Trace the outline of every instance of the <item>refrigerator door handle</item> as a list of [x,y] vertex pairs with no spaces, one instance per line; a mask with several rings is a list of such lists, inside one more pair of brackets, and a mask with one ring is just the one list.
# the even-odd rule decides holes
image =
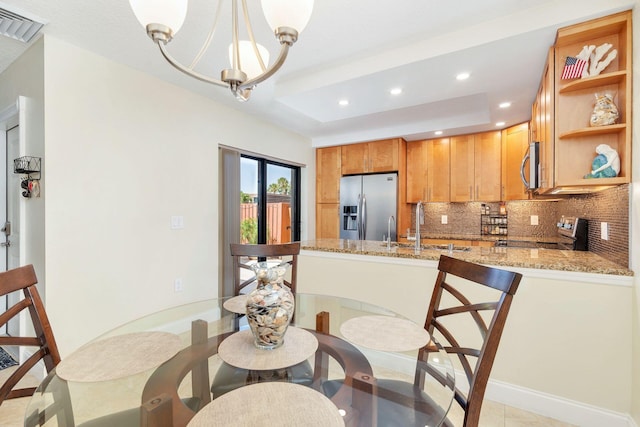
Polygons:
[[367,212],[366,197],[363,193],[362,200],[362,233],[361,240],[366,240],[366,232],[367,216]]
[[357,211],[356,220],[357,230],[358,240],[361,240],[361,238],[362,230],[361,232],[362,224],[361,218],[362,212],[362,201],[360,193],[358,196]]

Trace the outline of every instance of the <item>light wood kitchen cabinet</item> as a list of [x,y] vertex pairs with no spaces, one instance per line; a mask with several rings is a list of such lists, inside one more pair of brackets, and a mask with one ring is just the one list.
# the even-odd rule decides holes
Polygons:
[[[502,131],[502,198],[507,201],[512,200],[528,200],[530,193],[525,186],[521,178],[521,164],[528,148],[529,140],[529,127],[527,123],[523,123],[506,129]],[[529,164],[525,164],[525,176],[528,176]]]
[[473,188],[474,186],[474,135],[464,135],[451,138],[450,152],[451,154],[451,168],[450,197],[452,202],[466,202],[474,200]]
[[340,219],[339,210],[341,167],[341,146],[316,148],[316,238],[339,238],[339,223]]
[[554,173],[554,166],[555,162],[554,153],[554,122],[555,118],[554,109],[554,50],[552,47],[549,51],[548,56],[539,88],[536,98],[532,108],[532,117],[530,129],[530,141],[537,141],[539,144],[540,166],[539,184],[538,193],[544,193],[553,188],[555,184]]
[[339,203],[339,198],[341,171],[341,146],[317,148],[316,151],[316,203]]
[[[555,124],[554,135],[555,141],[554,188],[551,193],[575,193],[592,191],[609,186],[631,182],[631,167],[632,67],[632,36],[631,11],[627,11],[559,29],[557,34],[555,46]],[[617,52],[617,56],[600,74],[571,80],[561,79],[566,57],[571,56],[575,57],[585,45],[600,46],[609,42]],[[604,143],[617,151],[620,159],[620,171],[617,177],[585,179],[597,154],[596,147]],[[596,99],[596,94],[611,94],[620,116],[616,123],[602,126],[590,126],[590,119]]]
[[451,185],[450,196],[452,202],[485,201],[501,201],[501,137],[499,131],[451,137]]
[[316,239],[325,238],[330,238],[339,239],[340,206],[339,203],[316,203]]
[[392,139],[347,145],[342,146],[342,175],[387,172],[398,171],[401,147],[401,139]]
[[450,170],[449,138],[438,139],[408,142],[406,151],[407,169],[407,203],[428,202],[449,202]]

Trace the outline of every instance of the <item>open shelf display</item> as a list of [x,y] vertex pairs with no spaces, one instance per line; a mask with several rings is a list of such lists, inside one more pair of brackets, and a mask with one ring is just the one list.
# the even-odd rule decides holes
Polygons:
[[[557,36],[555,47],[555,79],[556,83],[555,106],[555,186],[604,186],[629,183],[631,179],[631,58],[631,11],[627,11],[560,29]],[[571,80],[561,80],[566,57],[574,57],[587,45],[600,46],[609,42],[612,46],[608,53],[616,49],[618,54],[599,75]],[[605,144],[616,150],[620,158],[621,167],[617,177],[609,178],[583,178],[590,172],[592,163],[597,154],[596,147]],[[620,116],[615,124],[591,127],[589,122],[594,106],[597,94],[611,94]]]

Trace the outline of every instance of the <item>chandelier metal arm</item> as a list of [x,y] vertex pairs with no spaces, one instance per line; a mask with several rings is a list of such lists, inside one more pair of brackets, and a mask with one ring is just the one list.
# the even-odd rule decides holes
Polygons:
[[227,88],[229,88],[229,84],[223,81],[209,77],[203,74],[197,72],[181,64],[171,56],[169,52],[166,49],[165,43],[161,41],[157,41],[157,45],[159,46],[161,53],[166,60],[175,68],[180,71],[192,77],[202,81],[208,83]]
[[263,73],[251,79],[241,83],[238,87],[240,89],[246,89],[251,88],[256,85],[267,79],[277,72],[281,68],[285,61],[287,57],[289,50],[290,45],[286,43],[282,43],[280,52],[278,57],[270,67]]

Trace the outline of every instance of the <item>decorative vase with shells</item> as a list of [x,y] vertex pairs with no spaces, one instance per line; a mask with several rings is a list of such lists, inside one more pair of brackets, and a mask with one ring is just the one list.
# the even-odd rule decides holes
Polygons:
[[274,266],[270,266],[265,262],[259,262],[253,266],[258,286],[248,295],[246,307],[247,320],[253,335],[256,347],[263,349],[274,349],[280,347],[284,341],[284,337],[294,312],[294,297],[291,291],[284,283],[284,278],[289,264],[281,264]]

